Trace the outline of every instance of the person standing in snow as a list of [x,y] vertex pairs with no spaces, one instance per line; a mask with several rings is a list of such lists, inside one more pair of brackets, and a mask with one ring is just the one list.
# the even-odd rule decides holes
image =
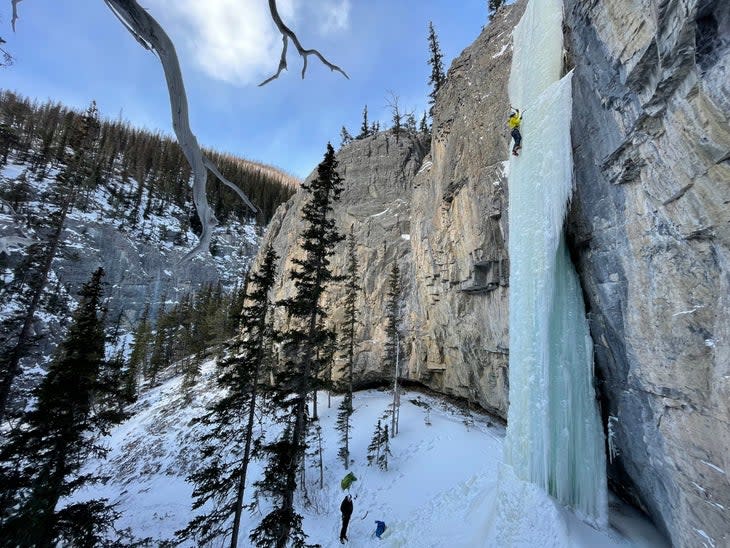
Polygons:
[[519,109],[512,108],[510,115],[508,119],[507,124],[511,131],[511,135],[514,140],[514,145],[512,151],[512,155],[518,156],[518,152],[521,147],[521,141],[522,137],[519,129],[521,121],[521,115]]
[[379,539],[381,539],[381,535],[383,534],[386,529],[386,524],[382,521],[377,520],[375,521],[376,525],[375,536]]
[[353,512],[353,504],[352,497],[349,493],[348,495],[346,495],[341,504],[340,508],[342,515],[342,526],[340,534],[340,542],[344,544],[348,540],[347,535],[347,530],[351,516]]

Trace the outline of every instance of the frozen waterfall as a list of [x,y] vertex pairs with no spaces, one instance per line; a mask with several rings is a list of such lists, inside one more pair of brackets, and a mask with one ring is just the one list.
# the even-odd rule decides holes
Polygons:
[[607,512],[604,441],[593,384],[593,362],[592,347],[580,285],[566,246],[563,225],[572,191],[572,153],[570,131],[572,104],[571,73],[561,78],[563,60],[562,2],[558,0],[530,0],[523,17],[514,32],[514,50],[509,87],[511,104],[523,111],[521,156],[511,159],[509,175],[510,338],[508,427],[504,458],[518,478],[538,485],[557,499],[597,525],[605,525]]

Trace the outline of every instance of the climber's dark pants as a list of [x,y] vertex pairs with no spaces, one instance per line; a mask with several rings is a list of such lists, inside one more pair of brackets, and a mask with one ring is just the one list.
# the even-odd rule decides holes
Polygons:
[[521,140],[522,138],[519,129],[515,127],[511,132],[511,135],[514,140],[514,145],[513,149],[518,149],[521,145]]
[[342,526],[340,534],[340,540],[343,540],[347,538],[347,531],[351,515],[349,514],[344,514],[343,512],[342,517]]

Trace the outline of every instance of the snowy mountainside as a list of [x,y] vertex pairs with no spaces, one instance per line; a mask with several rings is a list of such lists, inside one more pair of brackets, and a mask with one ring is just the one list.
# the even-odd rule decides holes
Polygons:
[[[146,216],[139,210],[136,219],[130,219],[119,198],[132,193],[138,181],[113,176],[79,198],[65,221],[60,246],[52,265],[40,309],[36,315],[35,332],[42,335],[41,354],[47,356],[58,341],[74,307],[77,291],[99,265],[105,269],[105,293],[108,323],[119,323],[122,332],[132,328],[147,304],[153,318],[165,304],[174,304],[187,293],[199,289],[203,284],[220,282],[224,289],[232,289],[241,281],[258,246],[260,231],[252,221],[244,222],[232,216],[216,228],[210,254],[203,254],[182,264],[180,260],[198,240],[189,223],[190,213],[171,201],[166,202],[147,196],[150,191],[146,186],[140,198],[141,203],[149,201],[153,204]],[[0,207],[0,265],[2,275],[0,320],[19,310],[18,296],[12,288],[16,268],[26,258],[30,245],[45,241],[49,229],[47,217],[59,207],[49,197],[59,169],[50,166],[41,172],[11,156],[7,164],[0,169]],[[9,197],[19,195],[23,198],[11,203]]]
[[[524,507],[515,502],[514,512],[521,511],[523,527],[511,546],[530,546],[537,539],[541,546],[563,547],[568,546],[663,546],[650,525],[623,506],[614,507],[614,528],[600,532],[589,527],[540,491],[515,481],[497,481],[502,472],[502,446],[505,430],[486,415],[467,411],[437,397],[406,391],[401,398],[400,433],[390,441],[391,455],[387,472],[367,465],[366,452],[376,423],[393,398],[388,391],[371,390],[354,393],[353,436],[351,442],[353,461],[351,469],[357,478],[351,489],[354,499],[354,511],[348,533],[350,547],[372,546],[375,519],[385,521],[388,527],[380,545],[422,548],[494,546],[514,516],[507,515],[508,507],[492,518],[498,488],[530,502],[530,509],[541,514],[524,513]],[[112,479],[75,495],[77,499],[104,496],[117,503],[122,516],[117,525],[155,546],[173,538],[174,532],[185,526],[191,517],[192,487],[184,478],[199,465],[197,437],[201,427],[192,420],[201,414],[206,404],[220,395],[215,383],[216,363],[210,360],[203,364],[199,381],[188,396],[183,391],[181,377],[175,377],[143,394],[130,410],[133,414],[126,422],[115,428],[108,440],[110,452],[106,461],[91,461],[88,468]],[[309,542],[326,547],[339,546],[340,504],[343,494],[339,482],[346,472],[337,456],[336,413],[341,397],[334,395],[329,409],[325,392],[320,394],[319,405],[324,447],[324,489],[319,489],[319,474],[312,457],[307,466],[307,490],[312,505],[305,506],[299,489],[296,501]],[[239,547],[251,546],[248,535],[266,513],[266,507],[253,514],[244,513]],[[250,467],[245,501],[251,501],[253,483],[262,475],[263,463],[254,460]],[[261,417],[256,427],[272,432],[267,417]]]

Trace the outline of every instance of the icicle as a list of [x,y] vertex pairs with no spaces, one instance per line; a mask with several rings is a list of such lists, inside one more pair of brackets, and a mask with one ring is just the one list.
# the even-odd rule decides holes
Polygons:
[[563,225],[572,191],[572,153],[570,129],[572,107],[571,74],[561,78],[563,52],[561,0],[531,0],[514,34],[514,54],[509,86],[511,104],[523,112],[522,132],[523,146],[520,156],[511,160],[509,180],[510,331],[510,401],[505,458],[519,478],[539,485],[558,500],[598,525],[606,525],[607,513],[604,442],[593,386],[593,353],[580,286],[565,243]]

